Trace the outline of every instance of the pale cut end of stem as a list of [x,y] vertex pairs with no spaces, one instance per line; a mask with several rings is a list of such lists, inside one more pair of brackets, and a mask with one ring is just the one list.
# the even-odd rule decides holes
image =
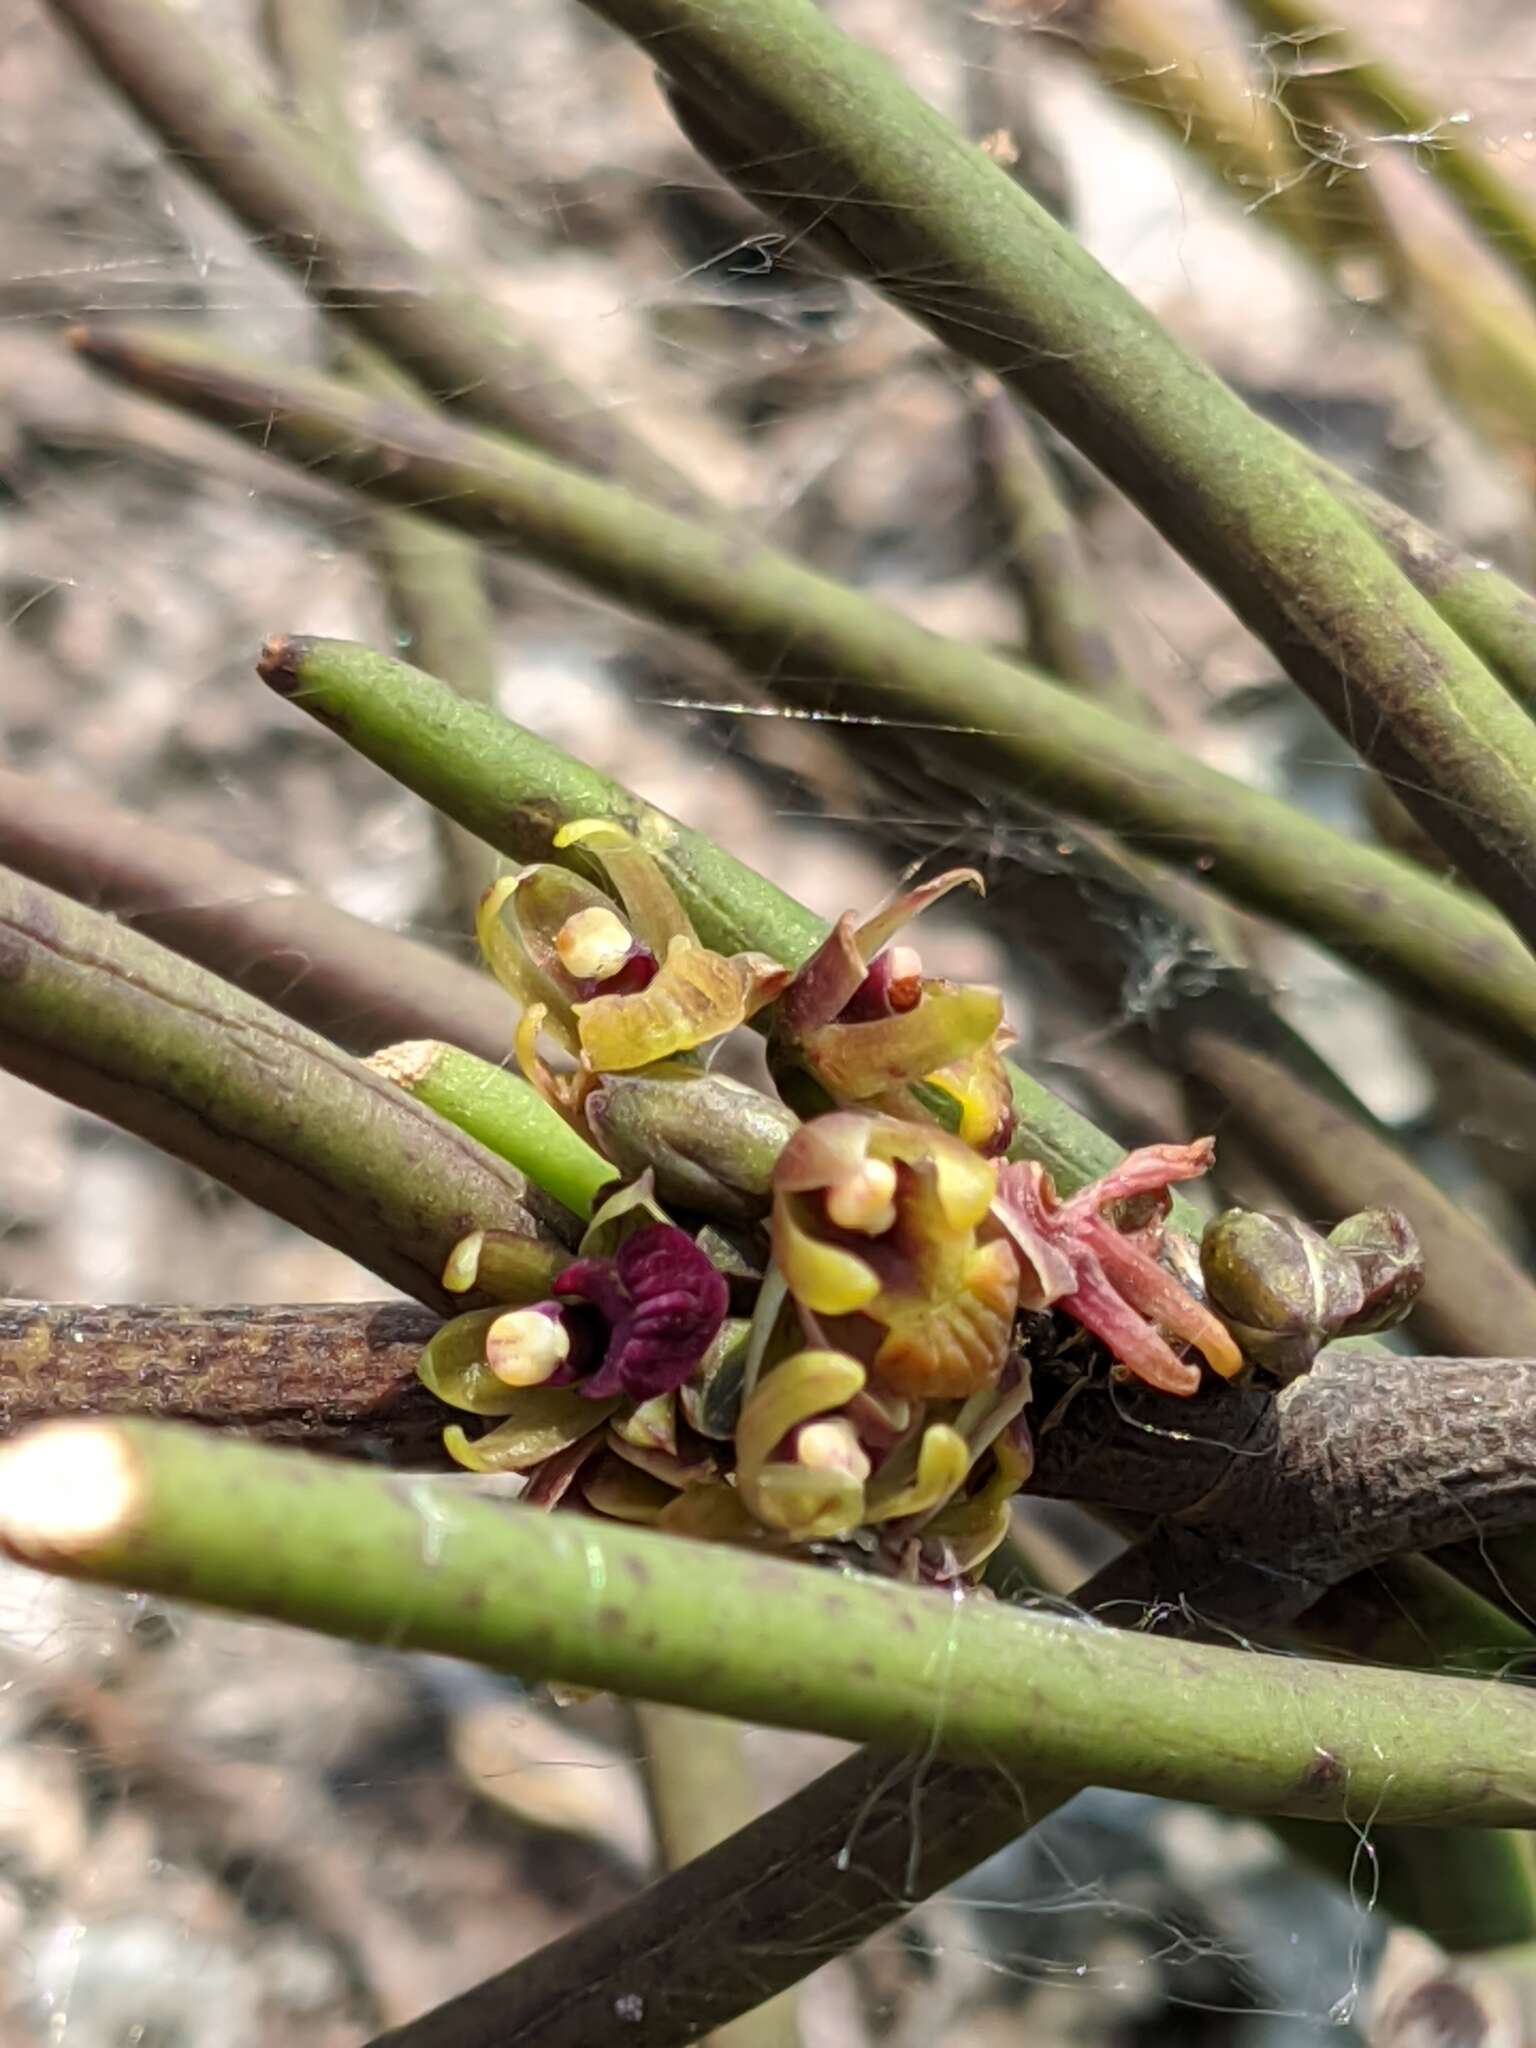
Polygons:
[[0,1452],[0,1546],[24,1564],[65,1570],[88,1561],[101,1545],[119,1537],[132,1523],[141,1495],[140,1474],[129,1443],[120,1430],[101,1422],[45,1423]]
[[413,1093],[427,1078],[447,1048],[443,1041],[432,1040],[402,1041],[383,1048],[364,1059],[363,1064],[382,1078]]

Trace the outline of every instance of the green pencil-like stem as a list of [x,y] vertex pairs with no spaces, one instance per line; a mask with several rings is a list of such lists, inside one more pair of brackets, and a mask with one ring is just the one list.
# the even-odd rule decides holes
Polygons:
[[368,1059],[367,1066],[510,1162],[579,1218],[589,1218],[599,1190],[619,1178],[617,1169],[582,1138],[520,1075],[442,1042],[429,1040],[393,1044]]
[[567,1260],[575,1220],[515,1170],[328,1042],[138,933],[9,871],[0,869],[0,1066],[120,1125],[361,1262],[426,1305],[445,1310],[453,1301],[439,1280],[449,1250],[470,1229],[494,1227],[511,1233],[504,1259],[539,1293]]
[[1212,889],[1311,934],[1405,993],[1453,1013],[1528,1059],[1536,1042],[1536,969],[1509,930],[1467,896],[1195,761],[1166,739],[1121,720],[1031,671],[938,637],[766,547],[744,553],[731,534],[646,507],[625,493],[512,446],[369,403],[327,380],[245,366],[180,339],[89,333],[75,337],[89,359],[131,383],[243,433],[258,427],[265,447],[394,502],[420,504],[494,545],[514,545],[613,601],[705,638],[813,715],[877,727],[882,745],[921,743],[928,775],[944,770],[965,795],[1000,782],[1111,828],[1158,859],[1190,865]]
[[1458,547],[1358,480],[1317,457],[1317,473],[1366,521],[1405,573],[1467,644],[1474,648],[1526,710],[1536,715],[1536,597],[1490,563]]
[[0,860],[32,879],[130,922],[135,930],[234,983],[351,1051],[368,1052],[392,1038],[440,1037],[492,1061],[504,1058],[516,1026],[516,1008],[490,977],[443,953],[356,918],[279,874],[243,861],[209,840],[175,831],[107,803],[0,768]]
[[688,136],[742,192],[828,260],[862,277],[966,359],[997,374],[1115,481],[1212,584],[1365,759],[1388,775],[1458,867],[1527,933],[1536,936],[1536,730],[1352,515],[1317,483],[1302,452],[1279,437],[1194,359],[1036,203],[932,111],[878,56],[845,34],[810,0],[587,0],[595,13],[632,36],[661,68]]
[[558,468],[527,451],[370,403],[325,380],[234,369],[224,358],[180,341],[94,335],[79,344],[102,367],[240,431],[259,420],[265,445],[398,502],[421,503],[499,545],[515,544],[616,601],[711,640],[809,712],[878,725],[883,743],[921,733],[929,763],[945,763],[960,791],[1010,778],[1025,792],[1107,825],[1160,859],[1185,861],[1219,892],[1308,932],[1404,991],[1489,1033],[1528,1058],[1536,1041],[1536,972],[1508,930],[1464,895],[1196,762],[1166,740],[1125,723],[1026,670],[939,638],[766,548],[743,555],[730,535],[648,509],[615,488]]
[[49,1424],[0,1455],[0,1538],[11,1557],[47,1570],[179,1596],[335,1634],[466,1657],[497,1669],[906,1749],[1221,1804],[1234,1810],[1335,1818],[1364,1809],[1385,1823],[1523,1825],[1536,1819],[1536,1700],[1515,1687],[1278,1659],[1096,1627],[1061,1615],[937,1598],[910,1588],[631,1528],[482,1500],[464,1483],[392,1479],[340,1461],[321,1461],[153,1422]]
[[193,18],[156,0],[49,0],[49,10],[145,122],[163,138],[180,167],[192,172],[324,310],[341,320],[445,405],[581,463],[624,475],[681,503],[694,495],[674,470],[626,426],[621,411],[580,389],[532,343],[511,331],[501,310],[412,244],[358,196],[334,137],[318,145],[284,120],[199,38]]
[[1028,651],[1035,665],[1128,718],[1144,717],[1146,708],[1124,666],[1108,625],[1073,515],[1064,500],[1034,430],[994,380],[986,378],[973,395],[969,419],[973,449],[1000,551],[1000,563],[1022,601]]
[[[562,751],[487,708],[466,704],[430,676],[350,643],[288,638],[271,643],[260,665],[264,678],[371,760],[513,859],[578,861],[580,852],[553,846],[560,824],[584,816],[615,816],[637,832],[666,872],[704,943],[724,953],[755,949],[795,966],[812,952],[827,930],[821,919],[723,849]],[[1123,1156],[1123,1148],[1084,1116],[1015,1066],[1010,1071],[1019,1126],[1014,1151],[1043,1161],[1064,1193],[1102,1175]],[[1171,1214],[1176,1227],[1199,1235],[1199,1215],[1177,1198]]]

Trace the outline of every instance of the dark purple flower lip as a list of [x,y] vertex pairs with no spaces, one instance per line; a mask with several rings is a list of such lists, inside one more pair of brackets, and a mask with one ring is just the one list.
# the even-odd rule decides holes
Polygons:
[[658,962],[654,954],[639,941],[635,941],[628,956],[613,974],[603,980],[575,978],[571,980],[572,1000],[579,1002],[591,1000],[600,995],[630,995],[638,993],[647,987],[658,971]]
[[892,945],[874,959],[860,984],[839,1015],[838,1022],[864,1022],[906,1012],[916,1007],[923,993],[920,961],[912,948]]
[[608,1326],[607,1348],[595,1373],[581,1382],[581,1392],[595,1400],[622,1394],[640,1402],[677,1389],[691,1377],[719,1331],[728,1309],[727,1281],[684,1230],[669,1224],[654,1224],[634,1233],[621,1244],[615,1257],[578,1259],[554,1280],[555,1295],[589,1304]]

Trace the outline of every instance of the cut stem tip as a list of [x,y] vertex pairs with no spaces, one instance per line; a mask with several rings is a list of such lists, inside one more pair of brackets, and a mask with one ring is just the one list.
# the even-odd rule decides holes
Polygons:
[[42,1425],[0,1452],[0,1546],[23,1563],[67,1570],[72,1562],[84,1561],[104,1542],[120,1534],[132,1519],[141,1492],[138,1471],[126,1436],[110,1424],[98,1422],[62,1422]]

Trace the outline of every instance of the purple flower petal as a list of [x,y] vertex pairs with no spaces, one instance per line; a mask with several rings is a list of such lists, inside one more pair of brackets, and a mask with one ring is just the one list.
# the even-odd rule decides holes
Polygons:
[[621,1244],[615,1259],[581,1259],[563,1272],[554,1285],[561,1295],[573,1294],[592,1304],[611,1326],[607,1349],[598,1371],[582,1383],[582,1391],[595,1400],[621,1393],[640,1401],[674,1390],[686,1382],[719,1332],[728,1307],[728,1291],[724,1278],[683,1229],[658,1223],[634,1233]]

